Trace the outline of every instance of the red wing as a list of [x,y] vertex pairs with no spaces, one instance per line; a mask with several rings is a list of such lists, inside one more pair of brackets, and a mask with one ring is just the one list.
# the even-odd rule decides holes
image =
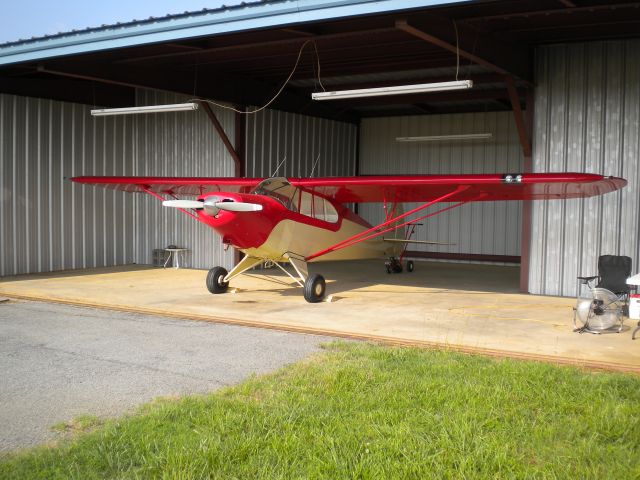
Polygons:
[[377,176],[345,177],[301,179],[289,178],[290,184],[332,199],[339,203],[390,202],[427,202],[443,196],[462,186],[469,187],[447,198],[446,202],[456,202],[474,200],[488,201],[507,200],[533,200],[581,198],[604,194],[624,187],[627,183],[625,179],[592,174],[574,173],[532,173],[521,175],[518,182],[516,174],[454,175]]
[[130,192],[150,191],[161,194],[180,195],[199,195],[203,193],[224,191],[229,192],[246,193],[256,186],[262,179],[258,178],[239,178],[225,177],[221,178],[173,177],[111,177],[83,176],[70,179],[78,183],[101,186],[106,188]]
[[[308,179],[290,178],[290,183],[305,190],[315,192],[339,203],[390,202],[427,202],[443,196],[462,186],[469,187],[447,198],[448,202],[476,200],[487,201],[508,200],[580,198],[604,194],[624,187],[627,182],[621,178],[579,173],[542,173],[538,174],[522,174],[521,181],[516,181],[516,175],[512,175],[510,183],[506,174],[470,175],[369,176],[313,178]],[[199,195],[203,193],[223,191],[245,193],[257,186],[262,179],[258,178],[136,177],[73,177],[72,181],[85,184],[97,185],[107,188],[131,192],[146,191],[175,195]]]

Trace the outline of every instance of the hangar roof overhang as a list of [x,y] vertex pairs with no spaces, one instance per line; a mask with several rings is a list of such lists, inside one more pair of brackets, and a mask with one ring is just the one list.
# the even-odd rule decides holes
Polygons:
[[[272,108],[349,121],[368,116],[510,110],[515,102],[523,101],[532,82],[533,47],[541,44],[632,37],[640,33],[640,2],[596,0],[490,0],[484,1],[398,0],[270,0],[77,31],[0,45],[0,92],[111,106],[133,105],[135,88],[148,88],[214,99],[241,105],[264,105],[280,88],[301,55],[297,69]],[[452,80],[456,78],[475,80],[473,90],[315,103],[309,94],[324,87],[333,90]]]

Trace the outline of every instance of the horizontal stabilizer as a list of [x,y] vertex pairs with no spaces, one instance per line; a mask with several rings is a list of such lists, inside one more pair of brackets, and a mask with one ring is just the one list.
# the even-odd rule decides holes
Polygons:
[[383,241],[389,242],[402,243],[426,244],[431,245],[456,245],[455,243],[439,242],[433,241],[413,240],[403,239],[387,238],[383,238]]

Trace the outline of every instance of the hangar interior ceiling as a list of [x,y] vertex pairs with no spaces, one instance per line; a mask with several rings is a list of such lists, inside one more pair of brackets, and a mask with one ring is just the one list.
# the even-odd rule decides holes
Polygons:
[[[106,106],[132,105],[135,99],[135,88],[142,87],[211,98],[239,105],[264,105],[278,90],[291,71],[302,46],[306,45],[291,81],[271,107],[278,110],[354,122],[363,117],[378,116],[512,110],[511,99],[505,85],[505,75],[514,79],[517,96],[524,105],[526,89],[533,81],[533,47],[543,44],[633,36],[640,30],[639,2],[591,0],[508,0],[467,3],[407,9],[390,13],[363,15],[208,36],[126,47],[7,65],[0,69],[0,88],[2,92]],[[448,92],[334,102],[312,102],[309,93],[322,89],[317,80],[319,75],[325,88],[338,89],[453,80],[456,76],[457,57],[459,61],[458,78],[474,80],[474,89],[463,92]],[[286,6],[290,1],[252,2],[242,6],[172,16],[97,28],[97,32],[116,33],[130,27],[158,27],[178,21],[205,21],[209,16],[269,4]],[[27,46],[38,46],[38,40],[22,42]],[[0,49],[11,49],[13,44],[4,44]]]

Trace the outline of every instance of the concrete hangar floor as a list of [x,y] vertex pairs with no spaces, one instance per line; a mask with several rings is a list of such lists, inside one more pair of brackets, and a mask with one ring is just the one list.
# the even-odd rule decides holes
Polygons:
[[212,295],[205,288],[205,270],[126,266],[0,278],[0,294],[9,297],[56,302],[187,319],[399,344],[443,348],[500,356],[536,359],[602,368],[640,372],[640,350],[631,339],[631,321],[626,320],[625,329],[619,334],[588,335],[574,333],[572,322],[575,299],[518,294],[518,268],[510,266],[457,264],[433,262],[416,262],[415,272],[388,275],[379,261],[331,262],[312,264],[311,271],[322,273],[328,281],[327,291],[331,301],[311,305],[303,299],[301,290],[292,280],[277,269],[258,270],[234,279],[228,294]]

